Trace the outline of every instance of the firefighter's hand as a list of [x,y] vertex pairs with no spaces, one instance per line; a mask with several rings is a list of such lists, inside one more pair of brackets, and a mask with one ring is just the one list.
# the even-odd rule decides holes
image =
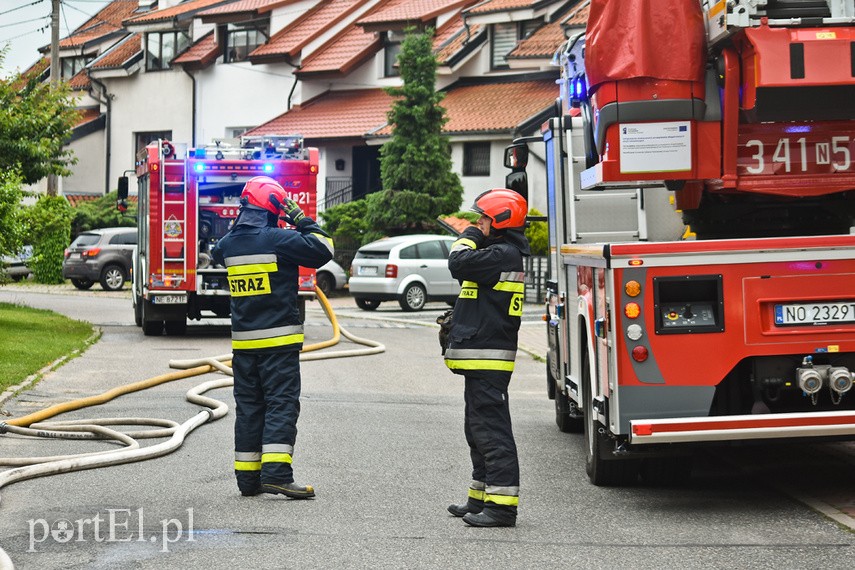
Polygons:
[[285,221],[295,226],[306,217],[302,210],[296,202],[290,198],[286,198],[284,202],[279,206],[283,212],[283,217]]

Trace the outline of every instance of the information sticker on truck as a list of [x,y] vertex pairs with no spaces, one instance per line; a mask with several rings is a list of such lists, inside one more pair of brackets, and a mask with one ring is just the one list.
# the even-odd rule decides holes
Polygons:
[[855,323],[855,302],[834,302],[832,303],[816,303],[778,304],[774,305],[775,323],[778,326],[801,325],[825,325],[833,323]]

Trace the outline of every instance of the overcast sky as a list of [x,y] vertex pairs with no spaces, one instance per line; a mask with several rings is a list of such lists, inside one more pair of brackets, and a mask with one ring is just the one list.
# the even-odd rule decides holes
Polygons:
[[[9,46],[0,71],[0,76],[6,77],[18,68],[25,70],[40,58],[39,48],[50,44],[51,35],[50,28],[51,0],[0,0],[0,47]],[[64,37],[81,25],[109,2],[102,0],[61,0],[60,22],[60,38]]]

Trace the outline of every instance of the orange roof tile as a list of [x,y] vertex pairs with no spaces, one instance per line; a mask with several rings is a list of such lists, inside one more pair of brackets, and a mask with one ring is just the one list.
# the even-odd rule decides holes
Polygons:
[[[447,122],[443,128],[443,133],[489,132],[510,132],[553,105],[558,92],[554,79],[496,83],[487,83],[451,86],[441,104],[446,110]],[[391,125],[387,125],[375,134],[388,137],[392,133]]]
[[363,4],[365,0],[327,0],[320,3],[300,17],[291,24],[273,35],[268,42],[254,50],[249,56],[254,59],[281,55],[296,56],[304,46],[340,21],[345,17]]
[[68,80],[68,84],[72,90],[77,91],[88,90],[91,84],[90,78],[84,69],[77,73],[70,79]]
[[364,89],[358,90],[331,91],[317,97],[300,106],[296,107],[274,119],[253,129],[245,134],[295,133],[307,138],[360,138],[385,124],[393,99],[383,89]]
[[441,104],[447,111],[448,121],[443,127],[444,132],[451,133],[477,131],[510,131],[516,128],[522,123],[552,106],[558,94],[558,88],[553,79],[542,80],[468,85],[450,89]]
[[531,7],[543,0],[487,0],[466,11],[469,14],[480,14],[504,11]]
[[204,9],[213,7],[233,1],[231,0],[187,0],[174,6],[162,9],[153,10],[137,16],[124,20],[125,25],[145,24],[149,23],[165,21],[182,16],[188,16],[196,14]]
[[319,48],[304,60],[299,70],[295,71],[296,76],[305,76],[311,74],[330,74],[345,75],[374,54],[382,47],[381,39],[372,32],[366,32],[361,28],[354,25]]
[[97,119],[99,118],[101,114],[100,109],[96,108],[87,108],[83,109],[78,109],[78,118],[75,124],[75,128]]
[[448,63],[451,58],[470,41],[478,35],[485,27],[479,24],[470,24],[467,31],[461,14],[459,13],[450,19],[438,29],[434,38],[433,45],[434,51],[440,64]]
[[204,11],[197,15],[204,17],[209,16],[231,14],[245,12],[256,12],[260,13],[270,11],[275,8],[290,3],[296,2],[298,0],[239,0]]
[[572,26],[577,27],[582,26],[586,26],[590,10],[590,0],[586,0],[582,6],[576,9],[568,15],[569,16],[560,23],[565,26]]
[[120,0],[113,0],[68,36],[60,41],[60,48],[70,48],[82,45],[89,41],[99,39],[109,34],[121,31],[123,20],[131,16],[138,7],[137,3]]
[[221,52],[217,43],[216,36],[213,30],[196,42],[187,50],[172,62],[192,66],[206,67],[214,62]]
[[384,24],[394,22],[418,22],[427,23],[444,13],[473,3],[473,0],[390,0],[356,22],[360,25],[375,24]]
[[94,201],[103,197],[103,194],[62,194],[72,208],[76,208],[85,203]]
[[453,216],[442,217],[440,222],[449,229],[453,231],[458,235],[462,233],[467,228],[474,225],[473,223],[466,219]]
[[509,53],[508,58],[529,58],[552,57],[557,49],[566,39],[563,28],[560,22],[556,21],[542,26],[526,39],[520,41],[516,47]]
[[142,51],[142,40],[140,34],[130,34],[120,42],[116,44],[111,48],[102,56],[94,61],[90,65],[93,70],[117,68],[121,67],[123,64]]

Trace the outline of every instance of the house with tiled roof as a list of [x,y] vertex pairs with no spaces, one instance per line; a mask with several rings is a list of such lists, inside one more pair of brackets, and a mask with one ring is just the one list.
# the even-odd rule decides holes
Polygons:
[[[552,110],[557,91],[557,69],[549,64],[553,54],[571,31],[584,0],[116,0],[62,42],[87,51],[81,76],[71,78],[92,100],[83,114],[90,133],[101,137],[102,143],[75,152],[85,157],[65,183],[83,175],[80,165],[99,155],[102,193],[113,189],[117,177],[133,167],[136,152],[153,139],[162,138],[199,145],[248,133],[302,134],[310,145],[320,148],[319,207],[358,198],[380,188],[379,148],[392,134],[386,117],[393,101],[383,88],[401,85],[396,60],[406,27],[434,28],[434,50],[438,60],[437,89],[443,90],[448,121],[444,129],[451,143],[453,165],[464,185],[464,205],[486,188],[504,185],[503,149],[516,136],[534,134]],[[532,185],[544,178],[535,159],[530,170]],[[96,32],[105,34],[98,50],[91,51]]]

